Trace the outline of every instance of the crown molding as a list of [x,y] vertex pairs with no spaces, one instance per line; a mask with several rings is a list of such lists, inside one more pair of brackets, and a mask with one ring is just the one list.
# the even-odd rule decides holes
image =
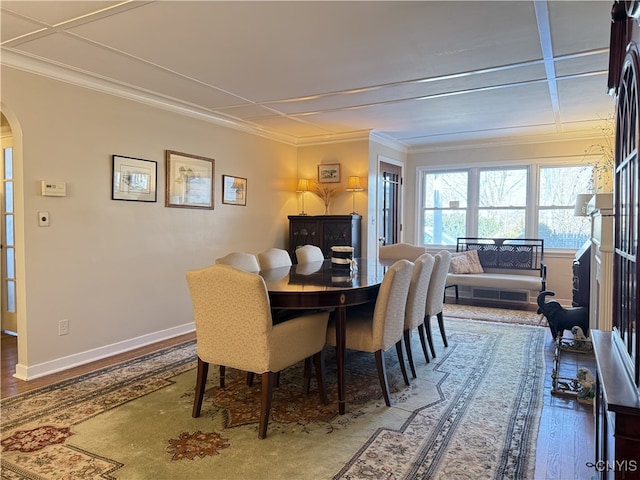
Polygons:
[[296,146],[299,140],[294,137],[273,132],[218,116],[207,110],[135,88],[129,85],[121,84],[114,81],[71,68],[44,61],[37,57],[20,54],[6,48],[2,48],[1,61],[2,65],[63,82],[150,106],[212,123],[291,145]]

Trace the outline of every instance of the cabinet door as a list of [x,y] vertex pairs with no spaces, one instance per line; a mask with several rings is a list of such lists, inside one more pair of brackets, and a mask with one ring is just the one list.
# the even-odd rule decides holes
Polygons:
[[297,219],[290,219],[290,231],[289,248],[291,253],[295,252],[295,248],[308,244],[315,245],[321,247],[321,243],[320,233],[318,230],[318,223],[316,220],[295,218]]
[[322,248],[326,255],[330,250],[332,246],[352,246],[356,247],[353,242],[352,233],[352,222],[350,218],[346,220],[335,220],[325,221],[323,224],[323,231]]

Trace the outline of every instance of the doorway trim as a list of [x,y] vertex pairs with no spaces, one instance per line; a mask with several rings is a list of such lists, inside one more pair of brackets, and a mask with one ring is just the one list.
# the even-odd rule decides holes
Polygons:
[[0,102],[0,109],[10,124],[13,147],[14,200],[15,255],[16,287],[17,331],[18,336],[17,343],[18,354],[15,377],[22,380],[28,380],[27,367],[23,362],[28,358],[26,299],[25,215],[24,186],[23,137],[21,125],[13,111],[7,107],[4,103]]
[[[400,176],[403,180],[405,176],[405,162],[382,155],[377,155],[376,172],[375,212],[375,234],[373,237],[375,240],[375,255],[377,259],[380,244],[378,240],[379,236],[379,226],[381,222],[381,209],[380,200],[383,187],[382,181],[382,169],[381,164],[384,163],[398,167],[400,170]],[[400,187],[399,198],[397,208],[397,217],[400,225],[404,225],[404,199],[405,195],[404,188],[404,181],[402,181]],[[400,228],[398,235],[399,241],[403,241],[403,234],[404,228]]]

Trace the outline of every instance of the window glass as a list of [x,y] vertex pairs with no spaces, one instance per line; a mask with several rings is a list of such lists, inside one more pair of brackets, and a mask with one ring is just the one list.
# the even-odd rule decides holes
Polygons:
[[485,170],[480,171],[479,180],[479,207],[525,207],[527,196],[528,168],[519,168],[521,169]]
[[579,248],[589,239],[590,231],[590,218],[585,216],[575,216],[575,210],[576,196],[591,190],[592,168],[588,166],[566,166],[562,167],[540,167],[540,179],[538,215],[538,235],[545,240],[545,248]]
[[478,232],[477,236],[493,238],[493,237],[526,238],[525,232],[526,210],[524,209],[479,209],[478,214]]
[[424,244],[445,245],[456,245],[458,236],[465,236],[467,219],[468,195],[468,171],[433,172],[425,173],[424,178],[423,216],[422,227],[423,236],[422,240]]

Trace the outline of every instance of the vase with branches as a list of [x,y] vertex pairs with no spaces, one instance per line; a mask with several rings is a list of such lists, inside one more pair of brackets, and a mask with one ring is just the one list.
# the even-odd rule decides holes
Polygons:
[[314,189],[314,192],[323,202],[325,209],[324,215],[329,214],[329,206],[333,198],[337,195],[338,191],[337,188],[325,186],[317,182]]
[[614,151],[615,137],[615,119],[614,114],[610,114],[598,128],[602,140],[589,146],[584,152],[583,161],[587,162],[587,157],[595,157],[595,160],[589,160],[593,167],[593,189],[594,193],[607,193],[612,191],[613,187],[613,172],[615,164],[615,155]]

